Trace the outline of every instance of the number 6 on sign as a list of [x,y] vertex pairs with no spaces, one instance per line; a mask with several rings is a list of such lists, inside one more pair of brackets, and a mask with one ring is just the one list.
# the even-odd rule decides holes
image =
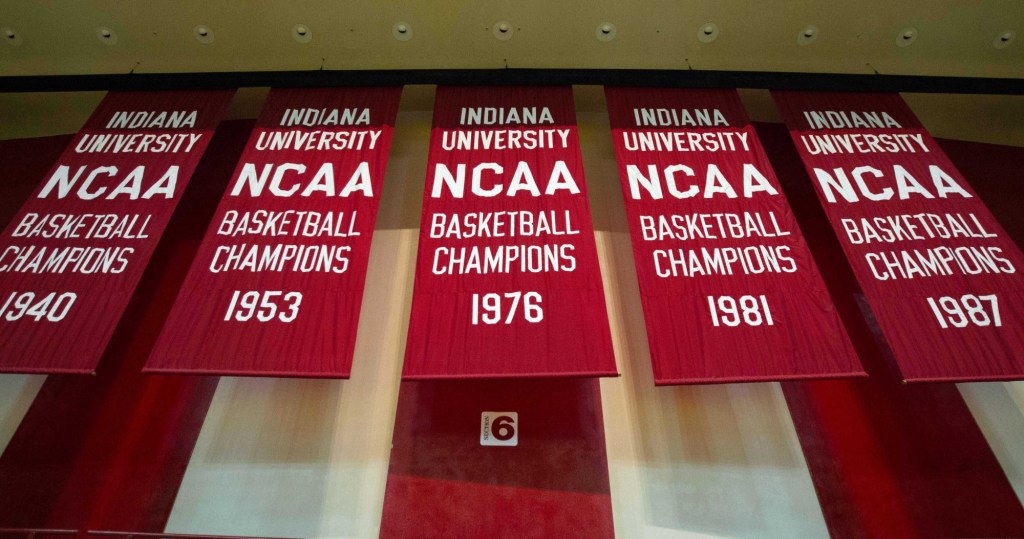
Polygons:
[[480,444],[483,446],[518,446],[518,414],[515,412],[488,412],[486,411],[481,413],[481,425]]

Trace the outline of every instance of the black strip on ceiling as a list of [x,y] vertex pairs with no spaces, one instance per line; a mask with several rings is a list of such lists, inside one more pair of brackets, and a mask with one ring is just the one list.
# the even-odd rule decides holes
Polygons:
[[487,70],[351,70],[226,72],[23,76],[0,77],[0,92],[192,89],[267,87],[379,86],[421,84],[468,85],[596,85],[662,87],[751,88],[789,90],[984,94],[1024,95],[1024,79],[897,75],[800,73],[742,71],[587,69],[495,69]]

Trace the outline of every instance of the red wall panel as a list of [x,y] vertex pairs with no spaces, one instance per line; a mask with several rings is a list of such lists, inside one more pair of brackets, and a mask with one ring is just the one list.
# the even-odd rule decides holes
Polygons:
[[[598,380],[531,379],[527,380],[404,381],[400,392],[380,537],[613,537],[612,516]],[[518,412],[519,440],[516,447],[485,447],[480,444],[481,414],[484,410]]]

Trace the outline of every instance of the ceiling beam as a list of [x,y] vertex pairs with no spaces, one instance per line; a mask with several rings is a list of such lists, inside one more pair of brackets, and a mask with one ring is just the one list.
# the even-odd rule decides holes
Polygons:
[[342,70],[179,73],[12,76],[0,77],[0,92],[202,89],[261,87],[385,86],[415,84],[472,85],[587,85],[722,88],[750,88],[788,90],[1024,95],[1024,79],[902,75],[810,73],[742,71],[598,69],[483,69],[479,70]]

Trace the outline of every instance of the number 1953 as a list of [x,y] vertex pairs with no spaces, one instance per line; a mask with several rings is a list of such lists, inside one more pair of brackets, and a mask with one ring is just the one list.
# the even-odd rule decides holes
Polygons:
[[302,294],[298,292],[270,291],[243,291],[235,290],[232,295],[228,308],[224,316],[224,321],[248,322],[254,318],[260,322],[268,322],[272,320],[277,320],[288,323],[296,319],[302,299]]

